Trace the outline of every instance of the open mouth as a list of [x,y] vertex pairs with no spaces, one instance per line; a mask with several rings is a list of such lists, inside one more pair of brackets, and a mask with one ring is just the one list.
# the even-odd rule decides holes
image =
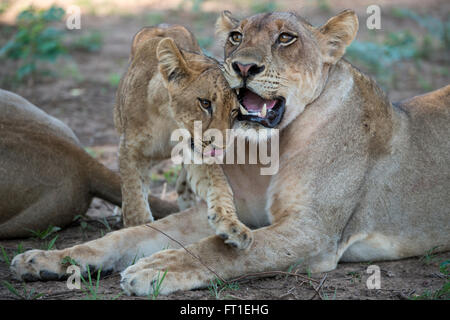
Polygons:
[[203,142],[199,142],[199,148],[196,148],[194,141],[195,140],[191,138],[191,150],[199,155],[201,155],[207,157],[220,157],[223,155],[224,151],[222,148],[218,148],[214,146],[210,145],[205,146],[201,143]]
[[273,128],[281,122],[285,109],[285,99],[282,97],[278,97],[272,100],[263,98],[250,90],[246,88],[239,88],[241,89],[236,89],[239,101],[241,105],[239,113],[236,119],[239,121],[246,121],[255,122],[269,128]]

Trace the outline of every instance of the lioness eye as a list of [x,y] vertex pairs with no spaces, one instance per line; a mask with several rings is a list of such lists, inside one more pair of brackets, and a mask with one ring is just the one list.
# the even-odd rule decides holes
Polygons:
[[242,40],[242,34],[238,32],[232,32],[229,37],[231,43],[235,45],[239,44]]
[[288,33],[281,33],[278,38],[279,43],[284,44],[288,44],[292,42],[296,39],[296,37]]
[[212,102],[206,99],[198,98],[199,102],[200,102],[200,106],[211,114],[212,112],[211,103]]

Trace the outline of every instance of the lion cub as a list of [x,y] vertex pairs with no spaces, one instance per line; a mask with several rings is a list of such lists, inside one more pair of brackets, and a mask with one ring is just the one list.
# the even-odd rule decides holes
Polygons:
[[[171,133],[178,128],[185,128],[194,137],[194,121],[201,121],[203,130],[214,128],[220,130],[225,138],[225,130],[230,128],[239,105],[236,95],[229,87],[221,72],[218,62],[203,55],[199,46],[193,35],[185,27],[162,25],[155,27],[146,27],[136,34],[133,41],[129,66],[118,87],[114,115],[115,125],[120,135],[119,164],[122,181],[123,202],[122,206],[124,225],[128,227],[154,221],[147,198],[149,190],[150,178],[149,170],[154,163],[170,157],[172,147],[176,144],[170,141]],[[228,244],[241,249],[247,248],[252,242],[251,230],[243,224],[237,218],[232,191],[220,166],[214,165],[185,165],[188,182],[195,194],[207,201],[209,222],[216,231]],[[211,142],[211,147],[220,152],[222,147]],[[202,142],[203,148],[208,144]]]

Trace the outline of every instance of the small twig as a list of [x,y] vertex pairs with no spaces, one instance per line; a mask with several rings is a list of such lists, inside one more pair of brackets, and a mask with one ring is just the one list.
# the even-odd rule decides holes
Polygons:
[[197,256],[189,250],[182,244],[177,240],[170,236],[168,234],[157,228],[148,224],[145,224],[145,226],[153,229],[161,233],[179,245],[188,253],[193,257],[196,259],[205,267],[211,272],[224,283],[228,283],[228,282],[206,264]]
[[433,277],[434,277],[442,279],[446,279],[450,276],[445,275],[441,273],[437,273],[435,272],[430,275]]
[[240,281],[246,278],[251,277],[265,276],[282,274],[280,275],[286,275],[298,277],[303,279],[306,281],[310,281],[318,283],[320,282],[316,280],[311,278],[306,277],[296,273],[280,271],[269,271],[267,272],[263,272],[246,274],[242,276],[229,280],[232,282]]
[[401,299],[405,300],[409,300],[411,299],[411,295],[415,293],[415,290],[413,290],[405,292],[402,290],[398,292],[398,297]]
[[59,297],[72,296],[74,295],[66,290],[65,291],[61,291],[48,293],[44,294],[45,298],[50,298]]
[[299,288],[300,287],[305,283],[307,282],[304,280],[300,282],[302,283],[299,284]]
[[233,295],[229,294],[225,296],[224,299],[231,298],[235,299],[236,300],[247,300],[240,297]]
[[279,299],[281,299],[287,296],[291,295],[296,299],[298,300],[298,298],[292,291],[296,288],[294,287],[293,287],[290,289],[284,294],[280,296],[279,295]]
[[315,289],[313,286],[313,288],[315,291],[314,295],[309,299],[312,300],[318,295],[321,300],[322,300],[322,298],[320,294],[320,290],[324,283],[327,277],[327,274],[325,274],[325,275],[322,279],[319,284]]

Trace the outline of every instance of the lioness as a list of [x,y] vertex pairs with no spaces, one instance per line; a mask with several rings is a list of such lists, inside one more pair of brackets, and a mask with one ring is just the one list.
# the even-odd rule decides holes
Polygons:
[[[50,116],[23,98],[11,92],[0,89],[0,239],[31,236],[30,230],[45,230],[50,225],[63,227],[71,223],[76,215],[85,214],[94,195],[119,206],[121,205],[120,177],[94,159],[83,149],[73,131],[58,119]],[[156,216],[161,217],[178,210],[176,205],[151,197],[151,202]]]
[[[171,140],[171,133],[178,128],[185,128],[190,132],[192,149],[196,152],[213,153],[222,152],[224,145],[220,142],[204,142],[201,134],[195,142],[194,121],[201,121],[203,130],[213,128],[221,131],[224,137],[231,126],[239,105],[236,94],[230,89],[217,61],[203,55],[201,49],[193,35],[185,28],[181,26],[160,25],[155,27],[146,27],[136,34],[133,40],[129,68],[122,78],[118,88],[114,115],[116,127],[120,135],[119,163],[122,180],[123,208],[122,206],[124,226],[133,226],[153,221],[147,197],[150,183],[150,169],[153,162],[169,158],[175,142]],[[237,219],[232,192],[220,166],[215,164],[210,165],[186,165],[187,180],[195,193],[204,199],[208,205],[208,220],[217,233],[229,244],[245,250],[252,242],[250,229]]]
[[[450,249],[450,221],[449,216],[450,190],[450,86],[392,105],[376,83],[342,58],[346,48],[356,36],[358,25],[357,15],[348,10],[332,18],[322,26],[314,27],[293,13],[262,13],[238,22],[227,11],[217,20],[218,35],[225,40],[225,74],[231,86],[237,89],[248,113],[239,115],[234,127],[258,128],[261,124],[280,128],[280,170],[275,176],[259,176],[259,165],[224,165],[224,170],[234,192],[239,218],[248,224],[260,225],[259,229],[253,231],[253,245],[246,251],[232,249],[206,228],[202,217],[206,209],[202,206],[156,221],[153,225],[189,247],[160,251],[170,240],[156,230],[142,226],[117,231],[97,240],[62,250],[50,251],[31,250],[14,258],[11,269],[19,278],[45,279],[50,275],[56,278],[64,276],[65,270],[59,261],[69,255],[83,266],[89,264],[101,269],[122,270],[121,286],[128,294],[145,295],[152,291],[152,283],[167,269],[160,293],[167,293],[206,286],[215,276],[211,270],[227,280],[247,273],[285,269],[297,263],[315,273],[334,269],[339,261],[371,261],[404,258],[422,254],[434,247],[441,251]],[[271,119],[255,118],[255,110],[265,107],[272,106]],[[128,266],[137,253],[146,255],[134,265]]]

